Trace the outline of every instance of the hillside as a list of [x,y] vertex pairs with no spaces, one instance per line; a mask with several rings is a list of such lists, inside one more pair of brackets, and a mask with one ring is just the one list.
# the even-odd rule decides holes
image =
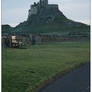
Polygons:
[[[14,28],[11,29],[13,30],[9,30],[10,32],[15,33],[21,32],[24,33],[58,33],[66,36],[70,34],[75,35],[75,34],[78,35],[85,35],[89,37],[90,35],[90,26],[87,25],[82,23],[76,22],[67,18],[58,8],[58,5],[56,5],[50,4],[52,5],[47,4],[46,8],[42,7],[40,7],[38,12],[35,14],[31,14],[30,16],[31,9],[29,9],[29,12],[27,20],[22,23],[21,23]],[[6,27],[5,26],[1,29],[4,31],[6,31]],[[34,5],[31,6],[36,8],[38,6],[36,5],[37,6]],[[7,29],[8,31],[8,28]]]
[[2,33],[11,31],[11,30],[14,28],[9,25],[7,23],[6,25],[2,25]]
[[88,26],[88,25],[77,22],[75,22],[66,18],[66,17],[61,16],[57,16],[54,20],[53,22],[40,24],[41,23],[37,24],[30,24],[32,25],[28,24],[24,25],[23,23],[15,27],[14,30],[15,34],[17,32],[21,32],[36,33],[58,33],[63,35],[66,36],[70,35],[70,34],[74,35],[78,34],[76,35],[83,35],[89,37],[90,35],[90,26]]
[[57,16],[53,22],[51,23],[46,23],[34,25],[35,24],[31,25],[27,24],[29,25],[24,25],[22,24],[21,26],[21,24],[16,27],[15,28],[16,32],[18,30],[22,32],[31,32],[29,33],[33,32],[32,33],[47,32],[58,32],[62,33],[65,32],[63,33],[67,32],[80,31],[89,31],[89,26],[84,24],[72,21],[68,19],[62,19],[62,16]]

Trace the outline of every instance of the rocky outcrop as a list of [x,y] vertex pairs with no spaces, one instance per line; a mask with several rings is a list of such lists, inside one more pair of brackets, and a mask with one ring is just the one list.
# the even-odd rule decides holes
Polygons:
[[[42,0],[44,1],[40,0],[40,2],[36,4],[35,2],[33,6],[32,4],[31,7],[29,10],[28,19],[27,20],[28,24],[40,24],[38,23],[42,24],[45,23],[49,23],[53,22],[57,15],[58,16],[64,16],[62,12],[59,11],[58,6],[57,4],[48,4],[48,0]],[[44,3],[41,2],[45,1],[44,2]]]
[[32,34],[38,33],[36,34],[43,33],[50,33],[61,34],[65,37],[76,37],[74,36],[78,37],[83,36],[81,37],[85,36],[89,38],[90,36],[90,26],[85,24],[73,21],[69,19],[59,10],[58,5],[54,4],[48,4],[48,0],[40,0],[40,2],[36,3],[33,4],[29,10],[29,12],[27,20],[22,23],[21,23],[10,31],[11,32],[15,34],[23,33],[25,34],[29,34],[34,33]]

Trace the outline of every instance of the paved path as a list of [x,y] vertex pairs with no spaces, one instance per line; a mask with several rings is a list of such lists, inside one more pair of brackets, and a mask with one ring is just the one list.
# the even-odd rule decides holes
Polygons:
[[44,87],[39,90],[38,92],[90,92],[90,64],[88,63],[74,70],[69,73],[65,74],[67,75],[62,76],[56,80]]

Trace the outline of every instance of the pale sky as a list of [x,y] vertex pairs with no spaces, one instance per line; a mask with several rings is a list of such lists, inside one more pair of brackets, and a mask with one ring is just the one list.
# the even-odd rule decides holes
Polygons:
[[[2,24],[8,24],[12,26],[15,26],[19,24],[19,23],[24,21],[27,20],[28,15],[28,11],[30,7],[31,4],[33,4],[33,2],[36,2],[40,0],[2,0]],[[59,9],[63,12],[66,17],[75,21],[81,22],[86,24],[90,24],[91,20],[90,15],[91,15],[90,13],[91,9],[90,11],[91,5],[91,0],[49,0],[50,5],[51,3],[53,4],[57,4],[59,5]]]

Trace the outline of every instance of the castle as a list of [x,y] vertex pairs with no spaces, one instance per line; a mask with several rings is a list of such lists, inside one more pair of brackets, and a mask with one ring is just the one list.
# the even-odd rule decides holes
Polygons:
[[[18,41],[19,42],[23,41],[21,42],[26,45],[35,44],[39,44],[47,42],[57,42],[66,41],[83,40],[89,40],[90,36],[90,26],[88,26],[84,24],[72,21],[73,20],[70,20],[65,16],[64,15],[59,9],[57,4],[48,4],[48,0],[40,0],[38,3],[34,2],[34,4],[30,7],[27,20],[21,23],[17,26],[14,28],[9,27],[11,26],[5,26],[5,24],[2,28],[3,32],[2,30],[2,36],[3,34],[2,38],[3,46],[1,47],[6,47],[7,42],[10,45],[8,41],[8,40],[11,41],[11,39],[9,39],[13,36],[17,36],[16,37]],[[13,44],[12,42],[11,44]],[[16,43],[15,44],[16,46]]]
[[58,14],[62,14],[61,13],[58,8],[58,5],[56,4],[48,4],[48,0],[40,0],[38,3],[34,2],[33,6],[32,4],[29,10],[27,22],[28,21],[31,23],[40,23],[38,22],[42,23],[44,22],[48,23],[49,21],[53,21],[56,15],[57,17]]

